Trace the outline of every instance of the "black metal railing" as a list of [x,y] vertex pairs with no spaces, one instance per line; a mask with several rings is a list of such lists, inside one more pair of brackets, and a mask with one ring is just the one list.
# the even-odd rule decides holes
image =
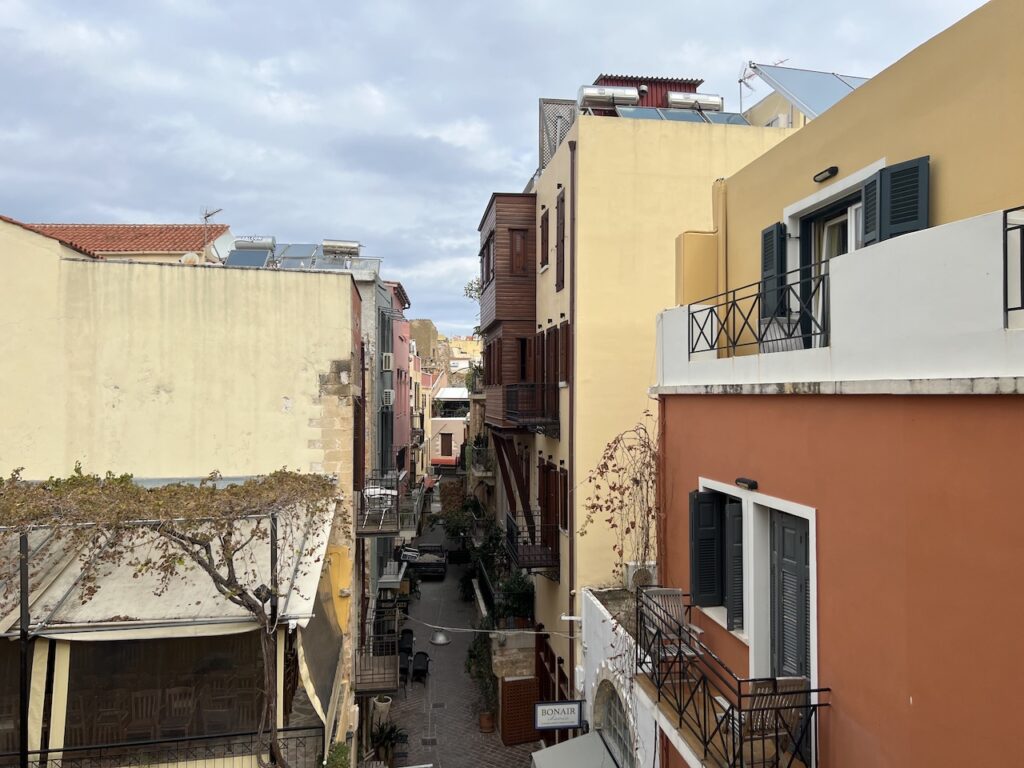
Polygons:
[[688,311],[687,328],[688,356],[695,353],[722,350],[731,355],[738,349],[754,347],[760,353],[798,350],[829,346],[830,308],[828,262],[822,262],[725,292],[690,304]]
[[559,386],[554,383],[526,383],[505,385],[505,408],[508,419],[514,423],[526,426],[544,427],[557,424],[559,420]]
[[726,768],[743,768],[754,765],[796,768],[812,766],[819,749],[818,726],[822,709],[828,706],[829,688],[812,688],[808,679],[800,677],[742,678],[735,674],[716,653],[698,638],[698,632],[689,625],[690,595],[679,593],[676,607],[655,596],[668,591],[657,584],[637,589],[636,672],[647,675],[656,688],[659,701],[664,699],[677,715],[679,728],[687,730],[703,751],[704,764]]
[[1010,314],[1024,310],[1024,205],[1008,209],[1003,212],[1003,284],[1004,306],[1004,328],[1009,326]]
[[398,633],[375,634],[367,636],[355,653],[354,690],[359,693],[384,692],[398,690],[399,684]]
[[544,523],[525,516],[518,517],[508,512],[506,516],[506,545],[509,555],[517,566],[528,570],[537,569],[552,569],[559,567],[559,529],[557,524]]
[[356,536],[393,536],[399,533],[399,496],[397,488],[397,472],[390,472],[371,473],[366,479],[364,488],[357,498],[356,521]]
[[[141,741],[126,743],[71,747],[30,752],[28,758],[29,768],[115,768],[161,764],[176,765],[202,764],[206,768],[229,768],[240,764],[237,759],[259,755],[268,758],[269,730],[261,738],[254,732]],[[322,726],[279,728],[278,743],[282,754],[293,768],[313,768],[322,765],[324,750],[324,734]],[[14,768],[23,764],[19,753],[0,754],[0,768]]]

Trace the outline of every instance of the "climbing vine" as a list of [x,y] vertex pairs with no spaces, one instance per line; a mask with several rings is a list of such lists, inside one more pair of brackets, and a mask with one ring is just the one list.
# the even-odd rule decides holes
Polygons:
[[[259,625],[264,675],[259,737],[269,753],[269,763],[260,755],[260,765],[288,766],[278,741],[276,721],[276,629],[269,606],[279,589],[278,573],[307,573],[320,567],[315,535],[307,538],[306,531],[328,531],[336,515],[337,489],[331,477],[307,475],[283,470],[221,488],[216,472],[198,484],[177,484],[148,488],[136,484],[130,474],[85,474],[78,465],[71,476],[32,483],[22,479],[19,470],[0,480],[0,552],[17,553],[22,535],[33,537],[33,558],[40,562],[78,556],[78,598],[85,604],[102,589],[104,576],[123,568],[131,569],[133,577],[154,579],[154,595],[163,595],[180,575],[190,571],[204,574],[224,600],[249,612]],[[18,605],[20,556],[0,558],[0,614],[8,614]],[[260,544],[270,540],[272,527],[276,529],[279,555],[277,573],[270,574],[271,584],[262,584],[257,553]],[[269,724],[269,742],[263,737]]]
[[615,557],[612,569],[613,575],[620,577],[627,562],[647,563],[655,561],[657,554],[656,532],[660,513],[657,480],[658,456],[657,428],[652,413],[644,411],[642,420],[631,428],[617,435],[605,446],[598,464],[589,472],[585,482],[589,489],[584,505],[584,518],[580,528],[581,537],[597,521],[607,526],[614,534],[613,553]]

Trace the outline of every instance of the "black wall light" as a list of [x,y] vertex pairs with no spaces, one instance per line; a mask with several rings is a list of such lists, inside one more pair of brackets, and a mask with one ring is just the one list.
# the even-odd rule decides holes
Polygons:
[[822,183],[836,176],[839,170],[837,166],[831,166],[819,172],[813,176],[813,181],[817,183]]
[[757,490],[758,486],[758,482],[756,480],[744,477],[739,477],[734,481],[737,486],[750,491]]

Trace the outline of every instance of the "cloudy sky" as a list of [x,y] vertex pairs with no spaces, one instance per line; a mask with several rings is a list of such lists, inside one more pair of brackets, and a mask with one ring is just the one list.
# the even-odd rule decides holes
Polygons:
[[292,0],[286,3],[257,0],[0,0],[0,213],[26,221],[103,222],[195,222],[203,206],[225,209],[216,220],[229,223],[236,234],[272,234],[284,242],[310,242],[330,237],[361,240],[367,255],[385,258],[385,277],[402,280],[412,298],[412,317],[431,317],[448,333],[466,333],[475,323],[475,308],[462,297],[462,286],[477,272],[478,220],[491,191],[520,191],[537,165],[537,98],[570,96],[601,72],[704,77],[703,92],[721,93],[735,110],[741,65],[748,60],[871,76],[983,3],[979,0],[668,0]]

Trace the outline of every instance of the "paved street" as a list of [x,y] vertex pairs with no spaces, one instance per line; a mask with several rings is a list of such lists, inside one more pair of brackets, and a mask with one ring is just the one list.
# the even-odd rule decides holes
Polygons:
[[[393,719],[409,732],[408,750],[400,747],[396,754],[396,767],[432,764],[436,768],[529,768],[531,753],[538,744],[504,747],[497,732],[485,735],[479,732],[476,686],[463,669],[471,634],[452,632],[450,645],[440,647],[429,645],[432,630],[415,620],[451,627],[472,627],[477,618],[475,605],[459,600],[458,587],[462,566],[450,566],[445,581],[425,581],[420,584],[421,597],[410,604],[410,618],[405,625],[415,631],[415,649],[429,652],[431,659],[431,672],[427,685],[410,683],[406,692],[397,693],[391,712]],[[425,534],[419,541],[440,542],[444,532],[439,528]]]

